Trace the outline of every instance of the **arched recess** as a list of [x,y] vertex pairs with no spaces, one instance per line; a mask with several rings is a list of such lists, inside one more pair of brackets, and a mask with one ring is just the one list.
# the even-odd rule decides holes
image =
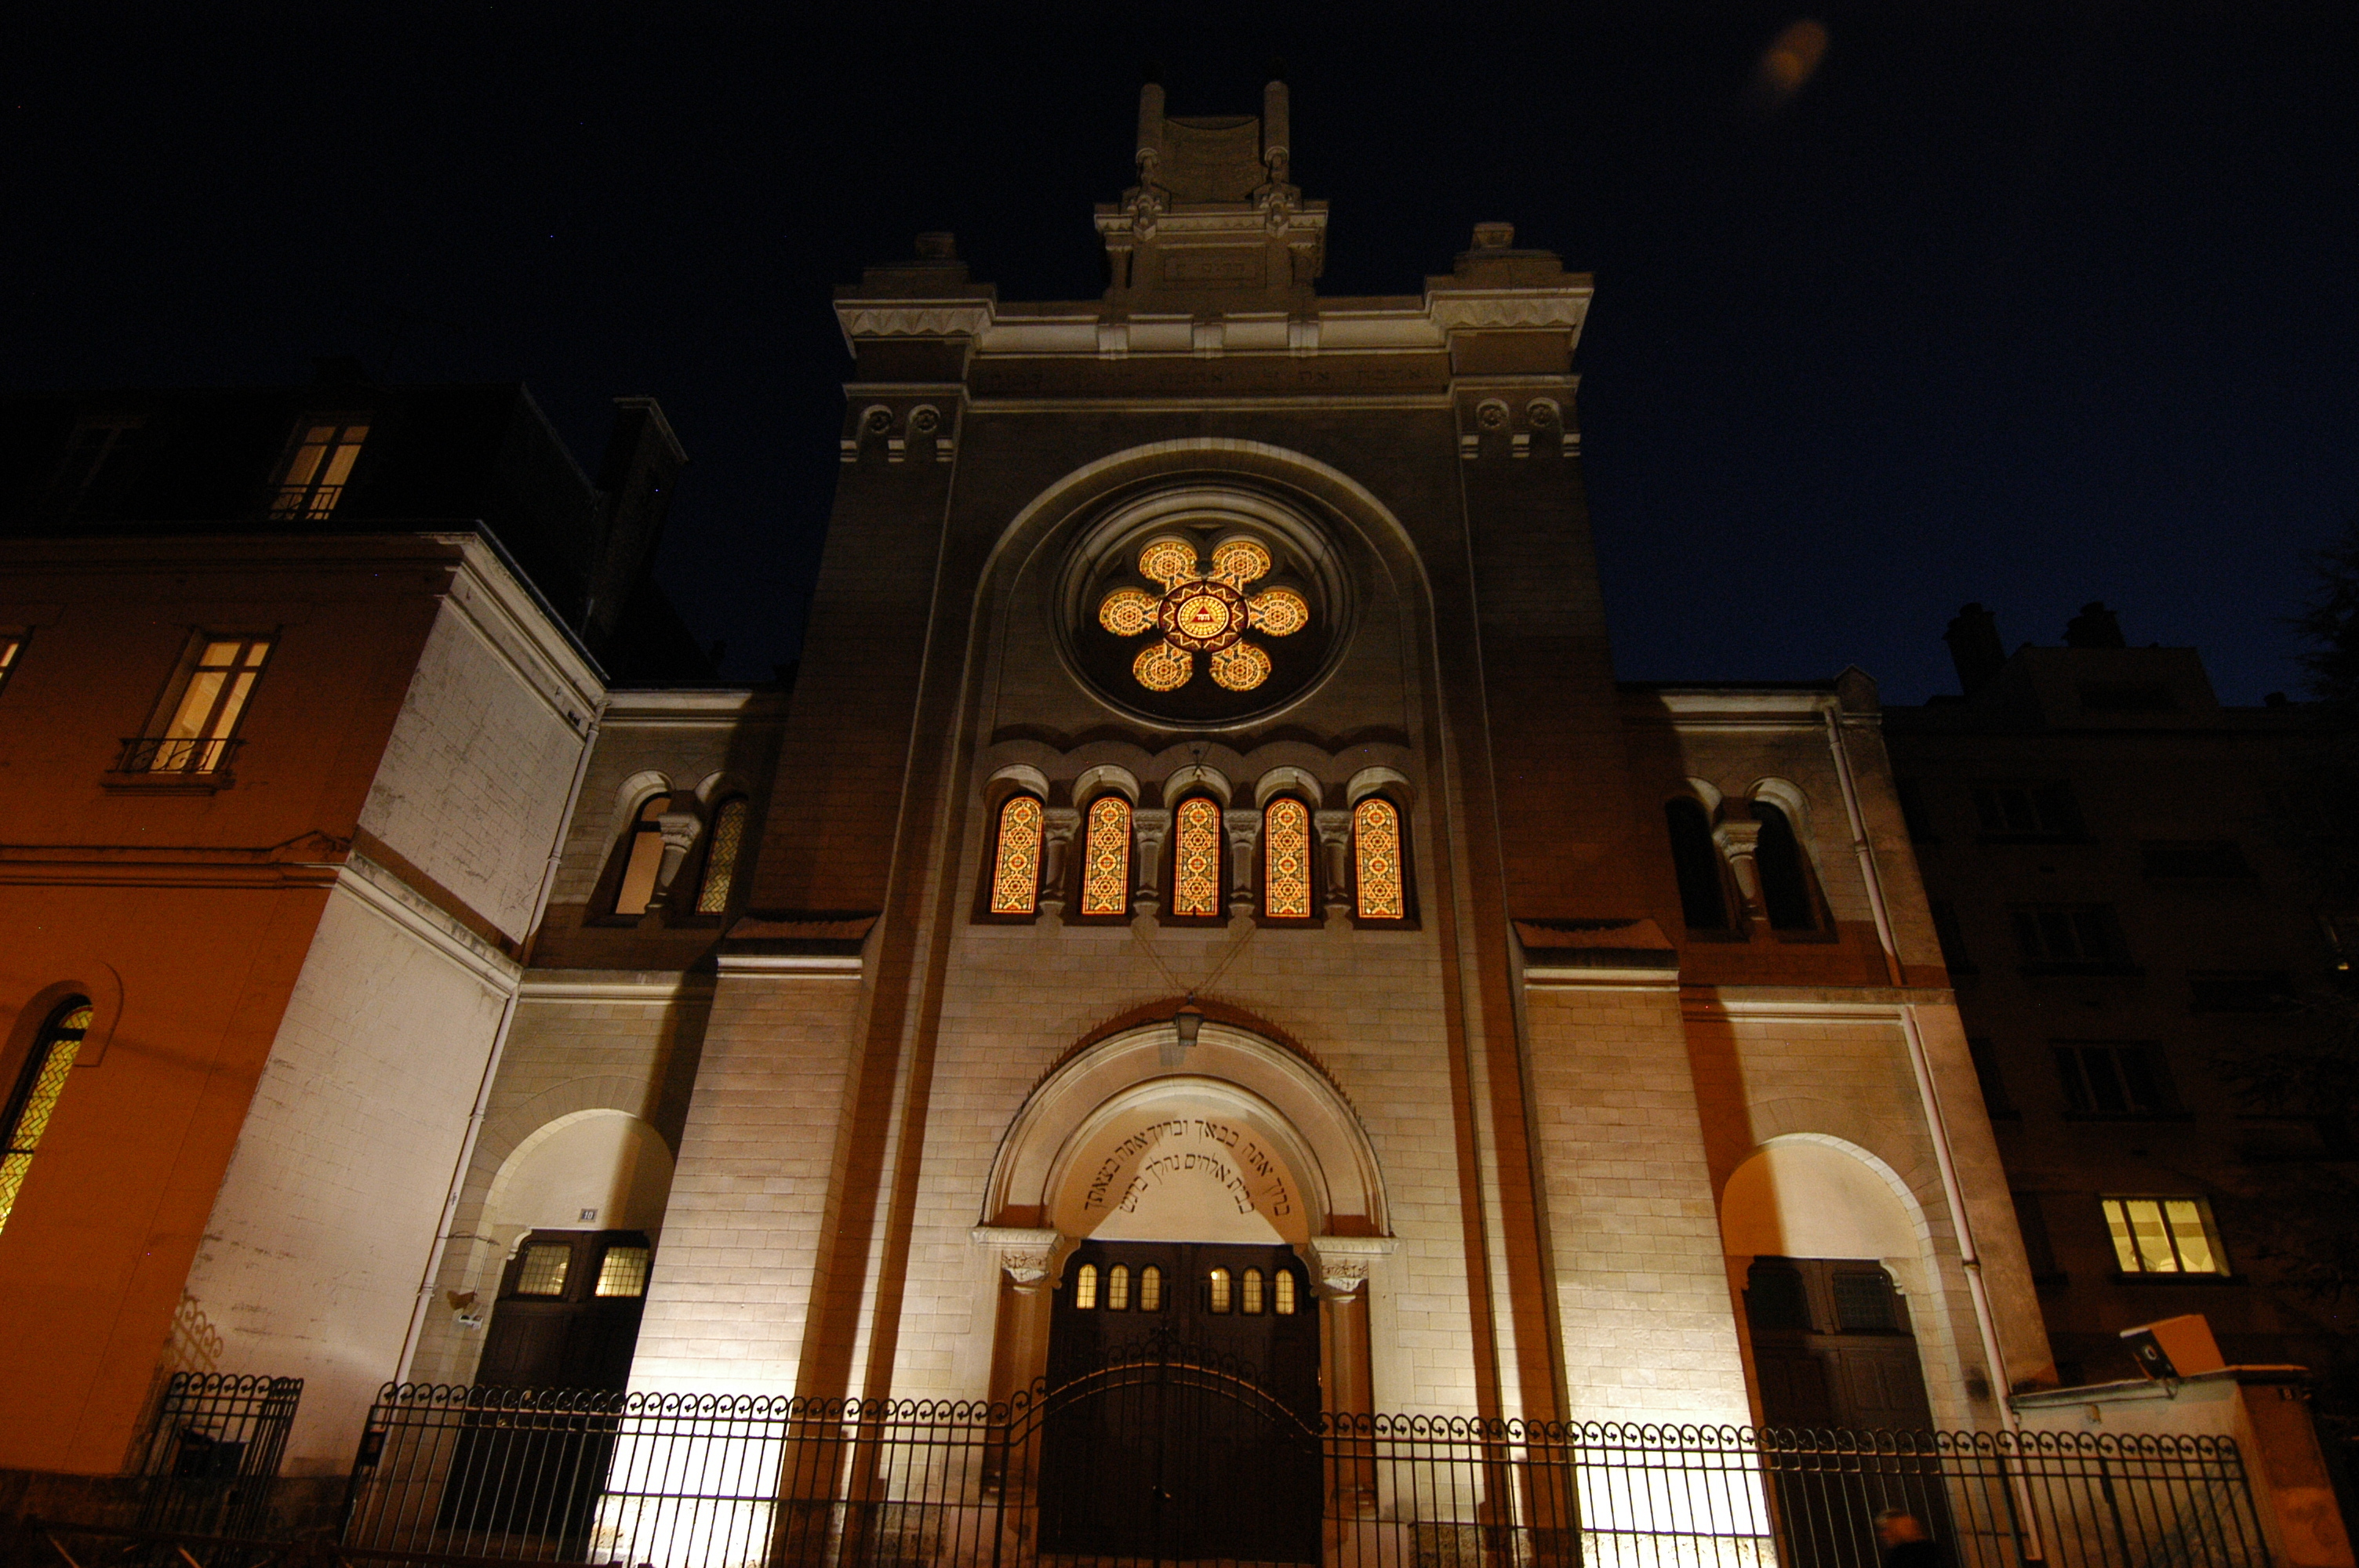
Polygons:
[[1039,1375],[1047,1364],[1049,1295],[1071,1249],[1082,1239],[1287,1243],[1302,1258],[1327,1308],[1322,1319],[1322,1363],[1331,1409],[1366,1409],[1371,1396],[1368,1269],[1390,1250],[1388,1211],[1375,1152],[1355,1113],[1321,1070],[1297,1052],[1234,1022],[1204,1019],[1188,1045],[1169,1017],[1114,1033],[1065,1061],[1036,1087],[1005,1134],[984,1192],[978,1238],[997,1247],[998,1306],[991,1391],[1001,1395]]
[[[1754,1151],[1732,1173],[1723,1188],[1719,1216],[1739,1322],[1747,1321],[1744,1292],[1751,1264],[1761,1257],[1824,1260],[1872,1260],[1885,1266],[1907,1305],[1908,1322],[1936,1424],[1962,1424],[1972,1416],[1963,1400],[1954,1293],[1945,1288],[1932,1227],[1917,1195],[1886,1162],[1858,1144],[1824,1133],[1802,1132],[1774,1137]],[[1765,1375],[1749,1329],[1745,1340],[1756,1392],[1763,1390]]]
[[493,1238],[504,1258],[522,1235],[536,1229],[643,1229],[652,1237],[660,1231],[673,1173],[673,1154],[655,1129],[638,1117],[614,1108],[590,1108],[560,1116],[525,1137],[503,1162],[485,1196],[479,1231]]

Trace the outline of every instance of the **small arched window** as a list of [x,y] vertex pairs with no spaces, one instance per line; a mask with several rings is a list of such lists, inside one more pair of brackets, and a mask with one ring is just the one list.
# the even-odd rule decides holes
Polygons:
[[1043,807],[1038,797],[1019,793],[1009,797],[1000,809],[995,849],[990,913],[996,915],[1030,915],[1037,910],[1040,872]]
[[1397,807],[1388,799],[1372,795],[1355,806],[1353,816],[1353,843],[1354,864],[1354,914],[1362,920],[1398,920],[1406,917],[1405,881],[1401,831]]
[[1201,795],[1183,801],[1175,814],[1172,914],[1183,918],[1217,918],[1222,912],[1222,811],[1216,801]]
[[1271,800],[1265,810],[1262,837],[1263,914],[1269,919],[1307,919],[1312,915],[1311,894],[1312,844],[1309,809],[1301,801],[1287,795]]
[[644,915],[653,896],[663,857],[663,844],[659,819],[670,809],[671,795],[659,793],[647,798],[634,816],[628,832],[618,850],[620,871],[612,914],[624,916]]
[[1759,827],[1756,852],[1763,901],[1773,930],[1813,930],[1817,925],[1809,879],[1799,843],[1785,810],[1766,800],[1754,800],[1753,813]]
[[1228,1314],[1232,1309],[1232,1277],[1228,1270],[1216,1268],[1210,1271],[1207,1281],[1207,1305],[1210,1312],[1215,1314]]
[[0,1141],[0,1227],[5,1227],[54,1111],[92,1020],[92,1007],[86,998],[71,998],[53,1012],[41,1030],[0,1117],[0,1130],[5,1130],[5,1141]]
[[1146,1313],[1160,1312],[1162,1303],[1162,1273],[1158,1266],[1147,1265],[1142,1269],[1139,1280],[1139,1311]]
[[1088,810],[1080,914],[1084,916],[1125,916],[1129,907],[1132,826],[1132,811],[1129,802],[1118,795],[1106,795],[1095,801]]
[[1724,930],[1728,920],[1720,856],[1713,842],[1710,823],[1701,804],[1690,798],[1676,798],[1667,803],[1666,811],[1671,848],[1685,925],[1691,930]]
[[1240,1295],[1241,1309],[1244,1314],[1256,1315],[1263,1314],[1265,1310],[1264,1275],[1258,1269],[1247,1269],[1242,1275]]
[[1280,1269],[1274,1272],[1273,1279],[1274,1310],[1277,1315],[1293,1315],[1297,1310],[1297,1281],[1291,1270]]
[[1131,1271],[1126,1264],[1115,1264],[1110,1270],[1107,1277],[1106,1307],[1108,1311],[1125,1311],[1129,1309],[1130,1300]]
[[1076,1274],[1073,1303],[1076,1310],[1095,1310],[1098,1301],[1099,1271],[1096,1265],[1085,1263],[1080,1266]]
[[749,801],[743,795],[725,798],[715,809],[712,816],[703,876],[695,909],[699,914],[722,914],[728,910],[749,816]]

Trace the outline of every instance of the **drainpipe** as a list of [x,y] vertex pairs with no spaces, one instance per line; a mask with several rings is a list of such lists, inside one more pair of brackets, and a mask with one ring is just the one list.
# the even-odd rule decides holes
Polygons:
[[[2009,1430],[2021,1431],[2020,1418],[2009,1398],[2006,1368],[1949,1132],[1913,1003],[1903,1003],[1901,1016],[1909,1061],[1928,1127],[1976,1320],[1980,1341],[1993,1383],[1992,1395]],[[1856,782],[1843,741],[1839,701],[1824,709],[1828,736],[1852,830],[1854,849],[1869,899],[1890,983],[1897,989],[1906,986],[1885,892],[1865,827]]]
[[473,1157],[517,1008],[526,968],[530,963],[533,944],[560,867],[564,847],[603,724],[603,696],[592,715],[532,908],[535,924],[520,954],[516,988],[506,997],[468,1121],[392,1380],[405,1382],[420,1339]]

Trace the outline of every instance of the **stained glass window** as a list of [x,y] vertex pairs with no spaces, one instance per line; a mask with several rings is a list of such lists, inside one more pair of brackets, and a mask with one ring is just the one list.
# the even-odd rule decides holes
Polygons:
[[1099,1271],[1095,1264],[1082,1264],[1078,1270],[1075,1281],[1074,1306],[1080,1310],[1094,1310],[1097,1304]]
[[639,1297],[646,1293],[651,1254],[648,1247],[625,1244],[607,1247],[603,1254],[599,1274],[594,1285],[593,1295],[600,1298]]
[[54,1111],[92,1020],[92,1011],[89,1001],[76,997],[60,1008],[38,1037],[0,1122],[5,1135],[0,1141],[0,1227],[5,1227]]
[[734,873],[742,849],[749,808],[747,799],[739,795],[723,801],[714,813],[706,859],[704,877],[696,906],[697,914],[725,914],[734,885]]
[[1264,914],[1270,918],[1309,918],[1311,914],[1312,843],[1309,808],[1301,802],[1288,796],[1272,800],[1266,809],[1262,836]]
[[523,1296],[560,1296],[563,1292],[572,1254],[571,1243],[531,1243],[525,1249],[515,1289],[516,1294]]
[[995,914],[1030,914],[1036,912],[1038,892],[1043,812],[1040,801],[1032,795],[1019,794],[1010,797],[1000,810],[990,912]]
[[1242,1312],[1247,1314],[1261,1314],[1265,1309],[1264,1277],[1258,1269],[1247,1269],[1241,1279],[1240,1303]]
[[1221,914],[1222,813],[1218,804],[1207,796],[1195,796],[1182,802],[1176,814],[1172,913],[1179,917],[1215,917]]
[[1232,1310],[1232,1278],[1228,1271],[1217,1268],[1211,1271],[1208,1277],[1207,1303],[1209,1310],[1214,1314],[1226,1314]]
[[1117,795],[1105,795],[1089,808],[1080,914],[1085,916],[1118,916],[1128,913],[1132,815],[1129,802]]
[[1106,631],[1125,639],[1157,633],[1158,639],[1141,649],[1132,662],[1134,678],[1156,693],[1175,690],[1193,679],[1196,653],[1208,655],[1212,678],[1227,690],[1245,692],[1260,687],[1273,671],[1273,660],[1263,647],[1242,640],[1248,630],[1268,637],[1289,637],[1310,623],[1308,600],[1291,589],[1274,588],[1248,596],[1245,590],[1271,571],[1275,561],[1265,545],[1236,535],[1215,546],[1209,573],[1200,566],[1195,544],[1185,538],[1165,536],[1148,542],[1137,560],[1138,574],[1158,585],[1158,594],[1129,585],[1116,587],[1101,601],[1097,620]]
[[1129,1307],[1131,1276],[1128,1265],[1117,1264],[1111,1268],[1107,1278],[1106,1306],[1109,1311],[1126,1311]]
[[1290,1271],[1282,1269],[1275,1272],[1273,1278],[1274,1309],[1278,1315],[1291,1315],[1297,1311],[1297,1285],[1294,1274]]
[[1162,1304],[1162,1274],[1158,1266],[1147,1265],[1141,1271],[1139,1281],[1139,1311],[1144,1312],[1159,1312]]
[[1400,919],[1406,917],[1401,837],[1397,808],[1388,800],[1373,795],[1358,804],[1353,812],[1353,845],[1355,859],[1355,914],[1361,919]]

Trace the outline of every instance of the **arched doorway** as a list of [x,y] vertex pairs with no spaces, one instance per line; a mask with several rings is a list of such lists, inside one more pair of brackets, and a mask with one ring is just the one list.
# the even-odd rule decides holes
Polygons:
[[1321,1514],[1318,1411],[1342,1390],[1365,1390],[1365,1291],[1321,1256],[1347,1241],[1376,1246],[1384,1209],[1366,1141],[1333,1087],[1303,1057],[1245,1030],[1206,1023],[1193,1046],[1180,1046],[1169,1022],[1132,1031],[1082,1052],[1038,1089],[1003,1144],[986,1214],[1048,1222],[1033,1233],[1055,1238],[1031,1305],[1003,1297],[1002,1335],[1026,1335],[1027,1309],[1039,1322],[1037,1366],[1048,1381],[1039,1498],[1042,1550],[1060,1553],[1284,1562],[1316,1560]]

